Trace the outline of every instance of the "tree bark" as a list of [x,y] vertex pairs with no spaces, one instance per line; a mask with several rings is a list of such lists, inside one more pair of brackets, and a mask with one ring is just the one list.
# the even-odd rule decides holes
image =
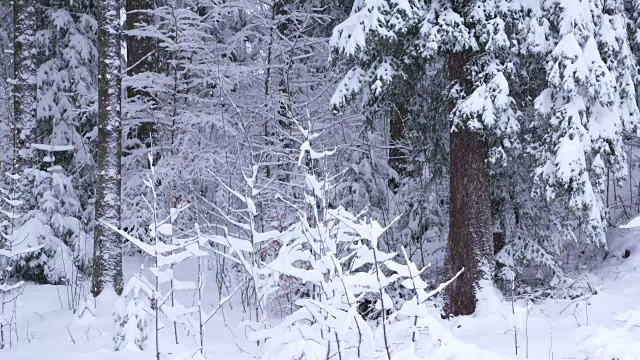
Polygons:
[[[126,36],[127,50],[127,75],[130,76],[154,70],[154,61],[155,39],[148,37]],[[153,24],[153,16],[145,11],[154,10],[154,0],[126,0],[126,9],[127,13],[126,20],[127,29],[132,30],[138,27],[145,27]],[[143,121],[131,130],[135,130],[135,134],[129,134],[130,138],[135,137],[141,142],[151,146],[149,141],[155,134],[157,130],[155,122],[149,121]],[[126,89],[127,98],[139,97],[141,101],[147,102],[152,107],[154,107],[153,100],[146,91],[130,87]]]
[[[468,315],[475,312],[480,281],[484,279],[491,280],[493,271],[493,244],[491,224],[490,187],[490,180],[487,167],[488,151],[488,143],[482,134],[468,129],[461,125],[451,133],[450,148],[450,224],[448,241],[445,259],[445,277],[450,278],[463,268],[465,272],[445,289],[445,299],[444,316]],[[465,68],[475,54],[468,51],[449,53],[448,66],[450,79],[463,87],[467,95],[471,93],[472,85],[465,75]]]
[[[391,147],[389,151],[389,165],[398,175],[400,179],[404,178],[407,174],[407,166],[408,164],[407,153],[402,147],[405,137],[406,122],[409,115],[408,102],[407,98],[397,98],[391,110],[389,125],[390,141]],[[392,178],[389,185],[390,189],[394,191],[398,188],[399,184]]]
[[29,210],[29,195],[31,191],[25,169],[31,167],[31,151],[30,147],[32,142],[36,125],[37,88],[36,81],[37,68],[36,59],[37,55],[35,39],[37,22],[36,15],[36,0],[16,0],[13,7],[14,25],[14,75],[15,83],[13,91],[14,118],[12,128],[13,156],[12,173],[21,177],[17,184],[17,198],[22,201],[15,211],[22,216]]
[[119,7],[117,1],[109,0],[97,0],[98,42],[98,142],[96,158],[95,217],[94,244],[94,256],[92,286],[92,294],[97,297],[105,288],[112,287],[119,295],[122,290],[122,238],[114,231],[109,229],[103,222],[120,228],[121,213],[121,81]]

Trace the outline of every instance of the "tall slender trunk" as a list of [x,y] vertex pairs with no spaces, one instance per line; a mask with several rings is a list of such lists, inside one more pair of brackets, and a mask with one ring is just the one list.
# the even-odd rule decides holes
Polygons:
[[[488,158],[488,144],[483,134],[467,129],[461,125],[451,133],[450,152],[450,227],[445,262],[445,276],[451,279],[461,268],[466,269],[455,281],[445,288],[445,300],[444,316],[468,315],[475,312],[477,303],[477,293],[481,279],[492,279],[493,259],[493,244],[491,224],[490,187],[490,180],[486,163]],[[469,51],[450,53],[448,57],[448,68],[450,79],[462,86],[469,95],[472,87],[465,74],[465,69],[475,54]]]
[[119,295],[122,290],[122,238],[114,231],[106,227],[101,221],[120,227],[121,214],[121,81],[119,8],[118,1],[108,0],[97,0],[98,41],[98,142],[96,158],[95,215],[96,222],[94,233],[94,257],[92,287],[93,296],[98,296],[106,287],[112,287]]
[[14,115],[12,129],[13,153],[12,173],[21,177],[17,183],[17,198],[21,203],[16,210],[17,214],[24,215],[29,209],[29,195],[31,191],[25,169],[31,167],[31,152],[30,147],[33,140],[36,123],[36,112],[37,96],[36,73],[37,69],[36,58],[37,57],[35,40],[37,19],[36,14],[36,0],[16,0],[13,5],[14,27],[14,75],[15,85],[13,89],[13,95]]

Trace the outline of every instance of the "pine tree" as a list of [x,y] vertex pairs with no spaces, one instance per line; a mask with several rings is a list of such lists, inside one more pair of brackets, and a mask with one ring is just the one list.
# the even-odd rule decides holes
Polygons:
[[104,224],[108,223],[119,228],[121,219],[121,107],[120,78],[121,80],[119,7],[117,1],[99,0],[97,4],[98,45],[98,140],[96,156],[95,214],[93,275],[92,284],[92,294],[97,297],[105,288],[112,288],[119,294],[122,290],[122,239],[118,233]]

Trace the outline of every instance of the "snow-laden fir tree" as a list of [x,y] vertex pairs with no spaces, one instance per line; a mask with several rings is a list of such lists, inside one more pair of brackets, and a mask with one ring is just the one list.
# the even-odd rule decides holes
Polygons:
[[125,350],[142,350],[146,349],[146,342],[148,338],[148,332],[150,325],[150,315],[152,311],[150,307],[150,299],[152,299],[153,293],[146,280],[142,279],[142,270],[138,274],[134,274],[125,286],[116,306],[114,319],[116,331],[114,338],[115,347],[116,351]]
[[[94,122],[96,85],[95,77],[97,73],[95,41],[96,24],[91,14],[93,8],[86,1],[80,1],[67,5],[48,0],[42,4],[43,13],[38,18],[38,30],[33,44],[38,51],[37,59],[43,59],[37,65],[37,121],[29,147],[30,161],[20,178],[29,180],[33,187],[23,194],[27,197],[20,220],[15,229],[15,233],[22,237],[26,246],[43,245],[42,252],[25,259],[19,268],[21,277],[39,281],[59,282],[80,278],[79,267],[87,270],[91,251],[86,249],[93,243],[88,238],[88,221],[82,218],[89,206],[88,198],[93,196],[80,192],[79,188],[90,186],[92,177],[90,165],[93,161],[87,141],[79,134],[93,131]],[[82,176],[77,178],[70,177],[69,172]]]
[[8,178],[9,187],[0,187],[0,192],[2,200],[2,214],[0,246],[0,349],[11,346],[13,337],[17,333],[15,328],[17,299],[21,295],[24,288],[25,282],[17,279],[16,268],[27,259],[41,253],[42,245],[30,247],[15,229],[22,215],[18,211],[22,204],[18,196],[17,186],[18,178],[9,174],[5,174]]
[[[628,27],[627,13],[620,2],[551,2],[534,6],[525,24],[530,30],[522,43],[519,71],[527,76],[513,86],[517,103],[528,104],[523,110],[527,123],[520,135],[521,142],[527,146],[508,155],[516,160],[514,167],[499,169],[495,178],[501,227],[510,233],[497,258],[501,266],[499,274],[502,280],[512,279],[513,271],[521,279],[535,279],[533,285],[548,284],[561,286],[575,282],[567,279],[567,274],[594,253],[594,248],[605,245],[604,233],[612,219],[608,217],[606,190],[617,185],[627,174],[626,150],[623,145],[623,138],[637,129],[638,113],[634,80],[637,75],[637,67],[631,44],[635,30]],[[559,256],[569,260],[560,262]],[[533,178],[530,168],[535,169]]]
[[39,55],[44,61],[38,66],[38,121],[40,134],[39,143],[58,145],[73,145],[74,151],[58,155],[57,163],[63,166],[66,171],[77,175],[74,179],[74,188],[78,191],[83,212],[93,212],[91,201],[93,197],[94,175],[92,170],[94,163],[93,155],[96,142],[97,104],[97,23],[95,17],[95,2],[86,0],[75,0],[71,2],[48,1],[43,4],[43,14],[40,18],[40,28],[37,34]]
[[84,230],[84,225],[80,218],[82,213],[80,204],[73,180],[65,171],[61,165],[56,164],[55,157],[70,151],[74,148],[69,145],[56,145],[32,144],[34,157],[41,156],[44,170],[36,169],[30,169],[29,174],[34,180],[33,197],[38,199],[38,207],[23,215],[23,224],[13,232],[22,239],[25,245],[33,247],[41,245],[42,251],[27,261],[24,267],[22,276],[33,279],[55,283],[70,283],[82,277],[81,269],[86,269],[91,252],[91,242]]
[[555,1],[544,5],[544,9],[549,29],[545,39],[548,43],[545,47],[547,88],[536,98],[535,105],[539,118],[533,123],[534,127],[544,129],[540,141],[533,144],[539,161],[536,175],[540,184],[536,194],[550,201],[561,202],[577,215],[567,224],[559,224],[559,230],[565,230],[570,237],[583,239],[601,245],[605,243],[606,209],[603,203],[608,171],[618,180],[627,175],[626,155],[623,146],[623,133],[635,130],[640,120],[640,114],[637,106],[634,80],[637,76],[637,63],[630,47],[625,10],[621,1],[594,2],[577,2]]

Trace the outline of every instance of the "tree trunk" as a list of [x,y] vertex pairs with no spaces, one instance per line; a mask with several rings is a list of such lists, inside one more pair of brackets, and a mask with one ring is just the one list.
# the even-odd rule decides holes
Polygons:
[[15,85],[13,90],[14,122],[12,126],[13,156],[12,173],[21,177],[16,186],[19,193],[15,196],[23,202],[17,207],[16,212],[22,216],[29,210],[29,195],[31,191],[25,169],[31,167],[31,151],[30,147],[32,142],[36,125],[36,111],[37,97],[36,74],[37,70],[36,57],[37,56],[35,39],[36,31],[36,0],[20,0],[14,2],[13,10],[14,22],[14,73]]
[[[492,279],[493,259],[493,244],[491,224],[490,187],[490,180],[487,168],[488,150],[487,142],[482,134],[468,129],[461,125],[451,133],[450,160],[450,227],[445,262],[445,277],[452,278],[460,269],[465,268],[460,277],[445,289],[445,301],[444,316],[468,315],[475,312],[480,279]],[[473,87],[465,77],[465,68],[474,54],[468,52],[449,53],[448,66],[451,80],[460,84],[469,95]]]
[[98,43],[98,143],[96,159],[95,211],[94,250],[92,289],[93,296],[98,296],[106,287],[112,287],[119,295],[122,290],[122,237],[104,225],[101,221],[120,228],[121,212],[121,94],[120,88],[121,73],[119,31],[119,2],[110,0],[98,0],[97,5]]
[[[127,50],[127,75],[130,76],[154,70],[155,48],[155,39],[148,37],[126,36]],[[154,0],[126,0],[126,9],[127,13],[126,20],[127,29],[132,30],[138,27],[145,27],[153,24],[153,15],[140,11],[148,11],[154,9]],[[129,134],[130,139],[134,137],[151,147],[149,141],[155,134],[157,130],[155,122],[149,121],[143,121],[133,128],[136,134]],[[130,87],[126,89],[127,98],[139,97],[141,101],[145,102],[152,107],[154,107],[153,100],[146,91]]]
[[[389,125],[390,138],[389,163],[390,167],[397,173],[400,179],[402,179],[408,174],[407,169],[408,162],[407,153],[402,147],[405,139],[405,133],[406,123],[409,113],[407,99],[399,98],[394,102],[394,105],[391,110]],[[395,179],[391,179],[389,183],[389,188],[394,191],[398,188],[399,185]]]

